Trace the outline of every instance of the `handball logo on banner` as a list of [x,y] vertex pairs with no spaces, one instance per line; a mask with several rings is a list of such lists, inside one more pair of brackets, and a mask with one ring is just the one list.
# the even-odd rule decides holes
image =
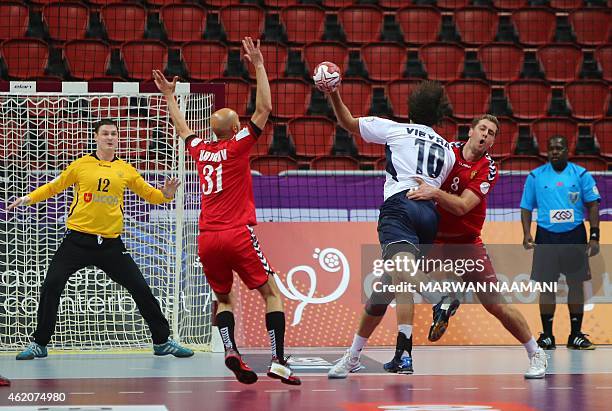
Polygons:
[[[295,311],[292,326],[299,324],[304,310],[308,304],[325,304],[339,299],[344,293],[348,286],[350,278],[350,267],[347,259],[343,253],[337,249],[333,248],[327,248],[322,250],[315,248],[313,258],[317,260],[320,267],[328,273],[333,273],[342,272],[342,276],[339,284],[335,290],[329,295],[321,297],[314,297],[317,286],[317,275],[314,268],[308,265],[303,265],[297,266],[289,270],[286,278],[287,284],[287,288],[277,276],[274,277],[281,292],[288,298],[292,300],[300,301]],[[299,272],[303,272],[307,274],[310,282],[307,293],[305,294],[298,290],[293,282],[294,275]]]

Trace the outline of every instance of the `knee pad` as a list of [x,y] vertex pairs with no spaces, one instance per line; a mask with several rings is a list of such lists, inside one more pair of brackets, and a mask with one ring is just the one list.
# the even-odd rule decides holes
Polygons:
[[[369,315],[378,317],[383,316],[386,312],[388,305],[392,302],[395,297],[394,293],[386,292],[379,292],[373,291],[370,297],[367,301],[365,307],[365,312]],[[393,283],[392,279],[390,275],[385,272],[381,277],[381,281],[383,285],[388,285]]]

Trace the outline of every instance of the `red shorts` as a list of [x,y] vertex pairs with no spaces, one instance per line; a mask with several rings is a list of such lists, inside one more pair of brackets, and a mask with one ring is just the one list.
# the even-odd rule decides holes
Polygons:
[[228,294],[231,290],[233,281],[234,270],[249,289],[257,289],[266,283],[270,274],[275,274],[260,248],[259,243],[252,228],[247,225],[226,230],[218,231],[201,231],[198,238],[198,253],[204,272],[209,283],[214,292],[220,294]]
[[436,241],[426,258],[430,261],[437,260],[453,260],[453,266],[463,271],[455,273],[467,283],[497,282],[496,273],[484,245],[479,238],[470,244],[443,242]]

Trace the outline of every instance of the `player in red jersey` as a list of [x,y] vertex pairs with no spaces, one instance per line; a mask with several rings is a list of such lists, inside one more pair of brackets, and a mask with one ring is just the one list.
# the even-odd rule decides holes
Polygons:
[[195,135],[188,126],[174,98],[174,93],[177,77],[169,83],[159,71],[153,72],[156,85],[165,96],[176,131],[183,138],[190,154],[196,162],[202,188],[201,209],[199,224],[198,252],[206,277],[218,300],[216,322],[225,346],[225,363],[241,383],[251,384],[257,381],[257,375],[242,359],[235,342],[234,333],[235,322],[233,314],[234,299],[231,292],[234,270],[250,289],[256,289],[264,298],[266,305],[266,326],[271,342],[273,356],[267,375],[289,385],[300,385],[300,381],[292,372],[284,355],[285,318],[281,296],[273,277],[274,272],[262,252],[259,243],[251,226],[256,224],[256,218],[249,155],[265,125],[272,108],[270,88],[258,39],[256,47],[249,36],[242,41],[245,52],[245,58],[255,67],[257,86],[255,110],[248,125],[241,127],[237,113],[229,108],[220,109],[212,114],[210,125],[217,140],[207,142]]
[[[486,197],[497,180],[497,170],[493,161],[486,151],[494,144],[500,122],[492,115],[484,115],[473,120],[469,133],[469,140],[464,143],[454,143],[456,161],[453,169],[443,184],[439,189],[422,182],[417,190],[406,194],[411,200],[436,200],[440,217],[434,251],[427,256],[428,259],[469,259],[482,261],[482,269],[466,272],[461,278],[467,282],[492,282],[498,280],[480,236],[486,215]],[[530,367],[525,374],[526,378],[544,378],[547,363],[546,354],[538,347],[526,321],[520,312],[511,306],[500,302],[500,296],[492,293],[477,293],[478,297],[484,308],[497,318],[511,334],[525,346],[530,360]],[[349,373],[358,371],[361,367],[359,355],[369,337],[382,319],[382,315],[371,315],[385,310],[366,308],[366,312],[362,316],[360,326],[352,346],[327,375],[331,378],[345,378]],[[434,306],[434,321],[429,333],[429,339],[435,341],[440,338],[446,329],[450,315],[454,314],[457,306],[443,301]],[[399,335],[395,359],[385,365],[385,369],[401,373],[412,373],[402,372],[401,357],[404,350],[399,346],[401,339]],[[397,310],[407,310],[412,308],[398,303]],[[394,296],[375,300],[390,303]]]

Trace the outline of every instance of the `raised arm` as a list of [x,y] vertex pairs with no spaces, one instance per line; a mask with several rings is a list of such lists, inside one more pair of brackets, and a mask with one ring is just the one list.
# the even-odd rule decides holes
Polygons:
[[262,54],[260,50],[260,39],[255,46],[251,37],[246,37],[242,41],[245,53],[244,57],[254,66],[256,74],[256,92],[255,111],[250,120],[258,127],[263,130],[270,114],[272,110],[271,92],[267,74],[265,68]]
[[331,104],[338,122],[341,126],[349,132],[356,135],[360,135],[359,124],[359,120],[353,116],[342,100],[338,88],[336,90],[328,94]]
[[174,95],[176,84],[178,77],[174,77],[172,82],[167,81],[162,72],[158,70],[153,70],[153,75],[154,81],[159,90],[166,98],[169,111],[172,120],[177,133],[182,139],[184,139],[194,134],[192,130],[188,126],[184,116],[179,108]]

